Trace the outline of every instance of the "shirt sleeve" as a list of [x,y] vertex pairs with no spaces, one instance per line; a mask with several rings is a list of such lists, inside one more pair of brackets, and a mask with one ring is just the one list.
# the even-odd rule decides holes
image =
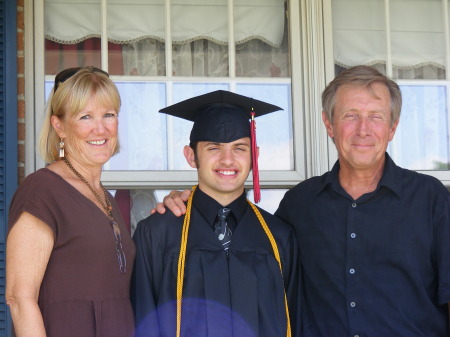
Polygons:
[[291,223],[289,217],[289,211],[288,213],[289,207],[289,203],[290,191],[287,191],[280,203],[278,208],[274,214],[276,216],[282,220],[287,223]]
[[30,174],[18,188],[11,202],[9,210],[9,230],[14,226],[22,212],[27,212],[39,219],[48,225],[56,235],[58,230],[57,226],[60,213],[58,206],[63,189],[60,188],[60,182],[47,172],[40,170]]

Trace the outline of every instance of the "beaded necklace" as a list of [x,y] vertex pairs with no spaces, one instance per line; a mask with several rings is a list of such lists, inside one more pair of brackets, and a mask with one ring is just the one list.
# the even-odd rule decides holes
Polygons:
[[112,205],[108,197],[108,193],[100,181],[100,185],[103,191],[105,199],[104,203],[100,196],[97,192],[96,192],[86,179],[75,169],[66,157],[62,157],[63,160],[69,168],[81,181],[85,183],[92,192],[105,211],[111,225],[115,239],[115,248],[118,260],[119,268],[121,273],[126,273],[126,257],[122,247],[121,234],[120,228],[118,224],[114,219],[112,215]]
[[62,157],[63,161],[66,163],[69,168],[79,179],[85,183],[95,196],[98,201],[106,212],[109,219],[113,221],[114,220],[112,216],[112,206],[110,201],[106,190],[100,181],[100,185],[103,191],[105,199],[106,204],[102,201],[100,196],[93,188],[89,183],[86,178],[83,177],[72,165],[66,157]]

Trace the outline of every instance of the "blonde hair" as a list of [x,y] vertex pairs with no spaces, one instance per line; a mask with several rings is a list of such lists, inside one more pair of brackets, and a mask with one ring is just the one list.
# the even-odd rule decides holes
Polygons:
[[[51,123],[51,116],[56,116],[62,120],[74,116],[84,109],[93,96],[98,104],[113,109],[119,114],[121,102],[119,93],[117,87],[109,77],[107,73],[93,67],[83,67],[79,68],[69,69],[74,71],[73,75],[66,79],[62,79],[58,81],[59,73],[55,79],[55,86],[50,95],[45,108],[45,118],[41,129],[38,149],[42,157],[46,163],[51,163],[55,161],[59,158],[59,147],[60,139]],[[113,155],[119,151],[119,143],[117,142]],[[68,71],[66,70],[59,74]]]

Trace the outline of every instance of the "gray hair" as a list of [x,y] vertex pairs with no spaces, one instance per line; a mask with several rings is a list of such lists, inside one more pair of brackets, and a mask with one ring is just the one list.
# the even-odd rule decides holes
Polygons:
[[342,86],[346,85],[351,86],[361,86],[367,88],[373,95],[373,83],[379,83],[385,85],[389,92],[391,105],[391,125],[395,122],[399,120],[401,111],[402,99],[400,88],[395,82],[387,77],[371,66],[359,65],[347,69],[338,74],[326,87],[322,94],[322,107],[330,122],[333,122],[334,113],[337,90]]

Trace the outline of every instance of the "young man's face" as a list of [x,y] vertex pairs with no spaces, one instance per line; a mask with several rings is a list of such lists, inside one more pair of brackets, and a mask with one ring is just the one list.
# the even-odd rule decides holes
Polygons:
[[246,137],[229,143],[219,143],[202,141],[197,143],[197,160],[196,162],[193,149],[187,146],[185,147],[184,152],[186,158],[190,166],[197,169],[198,173],[198,180],[200,189],[223,205],[227,205],[241,195],[244,190],[244,185],[251,168],[251,143],[250,138]]

